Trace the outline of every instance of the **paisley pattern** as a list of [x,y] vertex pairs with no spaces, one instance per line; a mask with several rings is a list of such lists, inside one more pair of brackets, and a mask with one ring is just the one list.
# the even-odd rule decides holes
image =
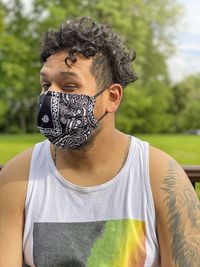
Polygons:
[[86,142],[88,138],[94,131],[99,125],[98,121],[94,118],[93,109],[96,102],[95,96],[89,97],[91,96],[83,95],[71,94],[49,91],[46,93],[41,95],[39,99],[39,109],[37,123],[38,128],[42,134],[43,134],[48,138],[50,142],[58,147],[65,149],[72,150],[79,148],[82,144]]

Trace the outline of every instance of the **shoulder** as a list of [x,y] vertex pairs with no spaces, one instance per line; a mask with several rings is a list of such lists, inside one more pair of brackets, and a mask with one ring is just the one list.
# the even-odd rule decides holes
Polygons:
[[[149,157],[150,177],[152,190],[155,206],[157,214],[163,214],[163,207],[170,208],[174,197],[177,201],[180,197],[180,193],[184,194],[183,192],[185,191],[193,196],[195,193],[190,181],[183,169],[181,165],[172,157],[163,151],[154,147],[150,147],[149,153]],[[175,202],[178,203],[178,201]]]
[[16,156],[11,159],[11,160],[7,162],[1,171],[0,174],[4,176],[5,175],[13,176],[17,178],[19,175],[17,174],[26,174],[29,170],[31,158],[33,150],[33,147],[22,152]]
[[[23,206],[25,199],[27,184],[29,173],[31,158],[33,150],[33,148],[31,148],[21,153],[12,159],[7,163],[5,165],[1,171],[0,172],[0,197],[2,198],[6,195],[7,201],[7,203],[9,198],[13,199],[13,196],[16,201],[14,202]],[[1,201],[6,201],[3,199],[1,199]],[[11,204],[15,205],[14,203]],[[2,193],[4,192],[5,194]]]
[[[192,186],[190,181],[183,169],[181,165],[172,157],[168,154],[161,150],[154,147],[150,146],[149,153],[149,158],[150,176],[153,195],[156,208],[159,209],[160,204],[162,207],[161,199],[163,200],[174,190],[176,195],[183,188],[188,187],[192,189]],[[192,190],[192,194],[193,192],[195,190]]]

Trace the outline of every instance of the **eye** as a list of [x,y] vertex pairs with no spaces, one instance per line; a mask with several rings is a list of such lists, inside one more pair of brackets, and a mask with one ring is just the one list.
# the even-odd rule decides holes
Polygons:
[[49,89],[50,85],[50,84],[44,83],[43,85],[42,83],[42,88],[45,92],[46,91]]
[[73,84],[67,84],[69,85],[64,85],[62,86],[64,90],[73,90],[77,89],[77,86]]

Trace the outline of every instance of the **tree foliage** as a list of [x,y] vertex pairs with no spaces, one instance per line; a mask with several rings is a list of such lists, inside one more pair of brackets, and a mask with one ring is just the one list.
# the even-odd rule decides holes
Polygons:
[[176,131],[184,130],[185,131],[192,129],[200,129],[200,122],[199,118],[200,110],[200,74],[195,74],[197,75],[192,75],[187,77],[185,80],[174,86],[172,92],[173,92],[173,96],[171,99],[171,107],[172,107],[171,111],[173,118],[173,123],[172,128]]

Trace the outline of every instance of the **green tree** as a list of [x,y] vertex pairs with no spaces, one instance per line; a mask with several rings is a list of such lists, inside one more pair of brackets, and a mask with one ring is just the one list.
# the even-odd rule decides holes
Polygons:
[[174,86],[172,91],[173,93],[173,98],[171,99],[171,103],[173,119],[173,126],[174,130],[178,132],[187,130],[200,128],[200,122],[199,118],[200,110],[200,74],[195,74],[197,75],[193,75],[189,76],[183,81],[179,83]]
[[2,57],[1,56],[0,71],[0,89],[2,97],[1,99],[5,102],[3,110],[8,113],[3,123],[0,123],[0,127],[5,131],[7,130],[11,132],[19,131],[26,132],[33,127],[33,118],[34,114],[31,112],[36,103],[35,98],[37,85],[36,78],[36,74],[38,77],[38,56],[36,56],[36,51],[32,50],[34,44],[31,29],[31,21],[23,12],[23,7],[20,0],[13,1],[6,7],[2,5],[4,11],[2,19],[4,23],[3,30],[1,36],[0,49]]

